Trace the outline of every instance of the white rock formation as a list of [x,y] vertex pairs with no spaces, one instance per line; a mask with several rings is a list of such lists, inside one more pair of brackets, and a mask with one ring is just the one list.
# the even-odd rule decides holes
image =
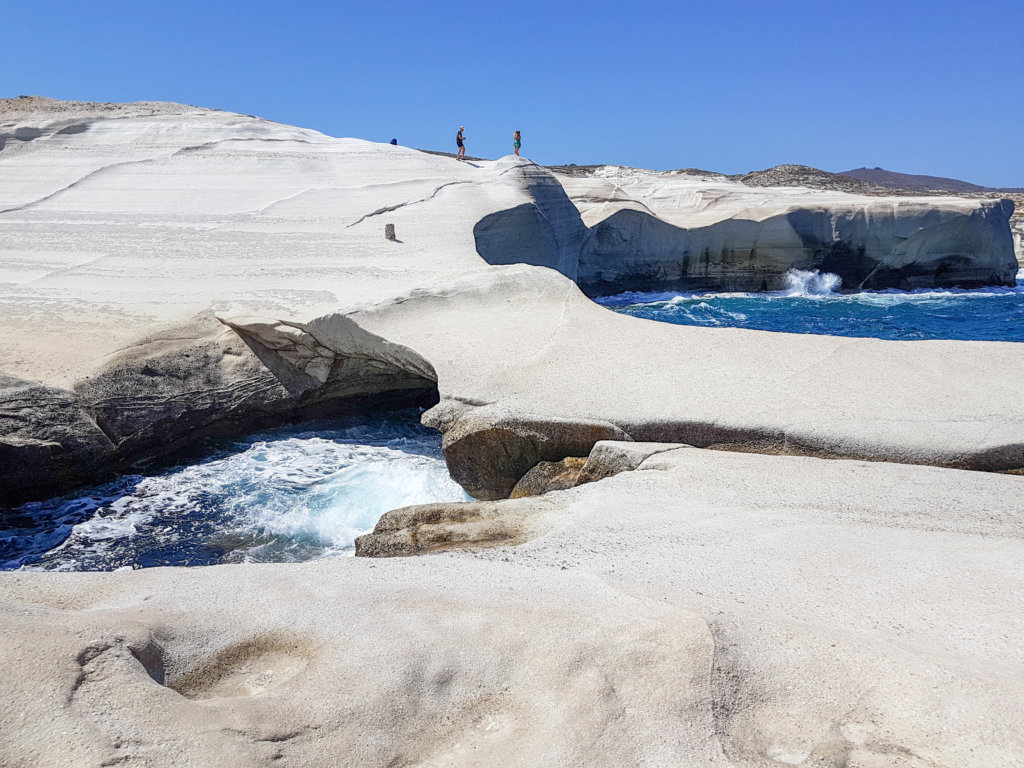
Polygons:
[[1024,588],[1019,478],[954,470],[682,449],[655,453],[631,472],[539,498],[493,503],[533,513],[534,539],[517,547],[388,560],[338,559],[301,564],[148,570],[108,574],[0,574],[0,758],[5,766],[233,766],[292,765],[519,766],[872,766],[979,768],[1020,766],[1024,747],[1024,621],[1012,598]]
[[[1018,344],[945,341],[907,342],[676,326],[619,315],[588,301],[572,282],[552,271],[520,266],[450,278],[432,288],[345,315],[345,319],[416,352],[435,371],[443,403],[427,418],[445,433],[446,453],[453,442],[481,433],[503,443],[491,448],[506,458],[508,489],[534,462],[580,454],[577,434],[564,428],[565,421],[587,429],[590,445],[618,428],[634,439],[723,446],[751,446],[763,451],[851,457],[992,470],[1024,468],[1024,407],[1019,382],[1024,380],[1024,347]],[[347,334],[332,331],[339,318],[332,314],[305,324],[305,330],[317,343],[342,355],[351,354]],[[494,499],[494,492],[469,479],[477,470],[460,475],[449,453],[450,468],[475,496]],[[536,455],[515,434],[542,435],[547,454]],[[523,469],[506,453],[513,444],[526,450]],[[469,457],[486,455],[476,437]],[[259,334],[263,325],[252,323],[250,333]],[[294,346],[312,343],[299,337]]]
[[578,283],[591,295],[634,290],[778,290],[788,269],[819,269],[841,275],[845,289],[898,287],[904,289],[938,286],[1012,285],[1016,271],[1007,223],[1014,208],[1009,201],[902,197],[881,198],[794,187],[750,187],[724,177],[674,172],[657,172],[611,166],[558,176],[592,231],[580,256]]
[[[15,99],[0,102],[0,133],[7,137],[0,153],[0,317],[6,332],[0,351],[0,372],[21,380],[74,389],[104,428],[128,414],[130,422],[107,431],[113,442],[102,462],[116,465],[223,430],[217,419],[258,425],[261,413],[283,413],[303,391],[303,382],[285,381],[286,394],[265,381],[254,387],[250,369],[260,363],[219,335],[212,312],[222,317],[261,315],[298,323],[343,307],[388,298],[444,276],[487,267],[476,253],[475,225],[497,210],[522,210],[544,225],[523,257],[574,274],[583,225],[553,176],[528,161],[510,159],[484,164],[462,163],[403,148],[345,139],[219,111],[149,103],[113,106]],[[0,454],[6,466],[36,467],[8,484],[0,476],[0,494],[39,495],[48,478],[79,478],[83,457],[65,455],[82,442],[73,436],[39,445],[21,423],[7,424],[3,413],[22,408],[18,387],[0,386]],[[399,241],[384,240],[385,223],[396,223]],[[194,407],[207,411],[200,423],[183,412]],[[210,346],[228,349],[226,366]],[[197,316],[209,318],[214,327],[198,327]],[[360,394],[351,386],[329,396]]]
[[[897,342],[676,327],[621,316],[588,302],[571,280],[579,222],[549,174],[525,160],[467,163],[207,110],[163,105],[98,106],[15,100],[0,103],[0,313],[2,389],[0,459],[49,461],[61,447],[61,426],[91,451],[239,407],[254,386],[270,410],[316,394],[436,382],[443,401],[428,416],[471,470],[513,481],[523,462],[581,450],[606,437],[761,451],[897,460],[900,464],[650,446],[623,453],[621,473],[538,498],[471,504],[477,527],[497,534],[500,520],[514,520],[519,545],[392,560],[339,559],[303,564],[89,574],[0,573],[0,765],[250,766],[254,765],[529,766],[1020,766],[1024,747],[1024,624],[1013,597],[1024,591],[1021,477],[911,464],[1004,469],[1024,467],[1024,344]],[[476,249],[495,261],[516,259],[501,228],[523,234],[521,258],[561,269],[486,265]],[[48,407],[23,418],[26,393]],[[475,465],[466,445],[478,445],[489,462]],[[384,240],[384,223],[395,223],[399,242]]]
[[[8,139],[0,158],[0,311],[8,335],[0,351],[0,369],[14,376],[66,385],[92,371],[103,358],[147,333],[190,321],[197,312],[213,308],[223,315],[270,312],[281,318],[303,321],[347,305],[380,300],[447,274],[485,266],[476,252],[473,226],[491,212],[534,204],[549,218],[574,211],[549,174],[526,160],[507,159],[484,164],[462,163],[400,147],[351,139],[335,139],[316,132],[219,111],[161,104],[120,105],[109,117],[100,105],[17,99],[0,101],[0,134],[37,137],[28,142]],[[536,261],[573,272],[577,251],[529,251]],[[386,222],[395,223],[401,243],[383,241]]]

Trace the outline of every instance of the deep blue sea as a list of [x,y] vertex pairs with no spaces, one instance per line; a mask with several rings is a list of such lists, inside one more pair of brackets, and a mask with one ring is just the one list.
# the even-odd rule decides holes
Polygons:
[[674,324],[713,327],[732,327],[783,332],[909,340],[934,339],[983,340],[1024,342],[1024,271],[1019,273],[1016,287],[963,290],[924,290],[909,292],[889,291],[842,294],[839,277],[825,273],[792,271],[788,276],[789,287],[784,291],[761,293],[629,293],[597,299],[598,303],[625,314]]
[[352,553],[355,537],[372,529],[384,511],[412,504],[470,499],[449,475],[441,451],[440,434],[419,424],[419,411],[406,411],[388,415],[276,429],[218,445],[196,461],[145,474],[126,475],[111,483],[82,490],[65,497],[0,510],[0,570],[108,570],[167,565],[201,565],[246,562],[291,562]]

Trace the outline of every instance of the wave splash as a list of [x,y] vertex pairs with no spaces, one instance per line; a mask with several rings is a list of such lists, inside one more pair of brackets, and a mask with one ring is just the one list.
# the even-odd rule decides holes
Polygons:
[[470,499],[449,475],[440,450],[440,436],[414,422],[382,420],[373,424],[339,428],[273,430],[234,444],[210,459],[150,476],[130,476],[73,497],[24,505],[7,515],[21,522],[0,529],[0,569],[96,570],[163,565],[196,565],[232,562],[289,562],[353,552],[354,538],[371,530],[384,511],[413,504]]
[[840,294],[841,280],[837,275],[815,271],[791,270],[786,275],[786,287],[783,291],[752,293],[663,292],[657,293],[632,292],[596,299],[598,303],[619,313],[672,324],[712,327],[730,327],[781,332],[907,340],[944,339],[1024,342],[1024,269],[1020,273],[1015,287],[996,286],[979,289],[921,289],[910,291],[889,290]]
[[804,271],[806,270],[789,269],[784,276],[786,287],[782,294],[788,296],[823,296],[836,295],[841,287],[842,281],[838,275],[817,270]]

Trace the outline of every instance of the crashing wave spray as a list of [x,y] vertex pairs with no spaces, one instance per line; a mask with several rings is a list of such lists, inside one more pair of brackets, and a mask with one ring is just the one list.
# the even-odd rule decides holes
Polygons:
[[794,269],[789,269],[785,275],[786,287],[784,293],[788,296],[810,296],[835,294],[841,286],[842,282],[838,275],[831,273],[822,273],[818,270],[807,271]]
[[418,413],[404,412],[339,424],[280,428],[237,441],[198,463],[170,468],[152,476],[125,476],[115,482],[67,497],[25,505],[16,511],[24,526],[0,532],[0,569],[95,570],[162,565],[195,565],[235,562],[289,562],[353,552],[353,538],[372,529],[383,512],[412,504],[469,500],[467,494],[450,478],[440,447],[440,435],[418,424]]

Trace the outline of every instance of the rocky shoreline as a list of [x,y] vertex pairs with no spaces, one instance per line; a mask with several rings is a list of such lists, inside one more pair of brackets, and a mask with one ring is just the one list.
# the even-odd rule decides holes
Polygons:
[[[90,105],[17,98],[0,104],[6,173],[0,197],[9,243],[25,242],[11,257],[33,274],[32,257],[43,249],[100,249],[98,258],[130,282],[128,263],[106,248],[111,236],[92,209],[121,218],[122,251],[188,264],[167,274],[181,286],[172,301],[135,282],[141,312],[174,313],[134,336],[117,318],[119,296],[111,294],[88,321],[104,323],[121,339],[119,347],[98,344],[94,333],[80,341],[93,352],[56,377],[39,365],[38,323],[13,317],[13,349],[0,364],[7,376],[0,391],[0,495],[11,501],[43,497],[138,461],[158,457],[208,437],[352,407],[349,399],[436,401],[437,376],[392,358],[386,338],[365,338],[354,351],[329,351],[307,324],[319,315],[343,318],[345,303],[374,295],[377,301],[405,302],[402,292],[479,266],[526,263],[554,268],[592,295],[632,290],[778,290],[789,269],[819,269],[839,274],[847,288],[1013,285],[1016,273],[1009,225],[1012,203],[951,198],[881,198],[810,189],[830,181],[786,167],[734,180],[704,172],[654,172],[608,167],[548,171],[526,161],[502,161],[489,169],[455,165],[442,157],[325,136],[237,115],[176,105]],[[334,248],[319,245],[325,235],[344,243],[356,227],[355,247],[380,252],[372,233],[409,206],[431,210],[453,224],[422,223],[435,232],[457,227],[450,208],[471,199],[462,234],[473,238],[449,267],[423,269],[421,256],[408,279],[390,284],[369,262],[343,295],[320,291],[311,307],[300,289],[281,307],[277,285],[297,282],[285,271],[267,281],[237,260],[231,243],[256,252],[308,251],[320,274],[331,274]],[[633,437],[658,440],[669,434],[695,444],[762,444],[817,455],[820,449],[752,424],[711,431],[698,417],[692,427],[641,428]],[[323,167],[288,182],[292,190],[233,187],[265,165],[276,174],[309,156]],[[229,179],[203,212],[178,194],[169,197],[159,184],[198,184],[205,167]],[[392,178],[397,196],[365,201],[362,184],[306,188],[337,173]],[[55,304],[71,307],[65,288],[32,297],[33,277],[26,295],[13,283],[8,300],[45,314]],[[80,170],[66,159],[99,140],[114,164]],[[239,269],[248,274],[250,295],[236,309],[210,310],[238,290],[224,281]],[[348,201],[311,225],[306,212],[317,194]],[[938,461],[946,465],[1016,469],[1015,459]],[[40,162],[70,176],[54,190],[38,184]],[[189,255],[212,249],[229,269],[219,275]],[[72,345],[58,338],[44,347],[66,370]],[[144,226],[189,250],[167,244],[148,256]],[[510,300],[529,301],[529,290],[508,283]],[[526,451],[521,463],[563,457]],[[280,313],[249,324],[246,315],[263,315],[276,304]],[[519,476],[497,483],[507,494]],[[150,124],[170,126],[158,134],[148,133]],[[839,176],[859,191],[865,183]],[[211,234],[234,230],[233,241]],[[873,452],[856,450],[850,456],[872,458]],[[900,451],[879,454],[902,461]]]
[[0,494],[4,501],[37,498],[213,436],[315,415],[412,402],[430,407],[422,420],[441,433],[450,474],[479,501],[392,510],[357,544],[360,556],[290,564],[147,569],[112,573],[0,573],[0,764],[14,766],[492,765],[957,766],[1015,765],[1024,751],[1024,626],[1009,597],[1024,590],[1021,472],[1024,467],[1023,345],[997,342],[901,342],[674,326],[618,315],[591,302],[584,292],[670,285],[770,287],[788,268],[833,265],[865,285],[1007,284],[1015,274],[1008,203],[986,199],[882,197],[632,169],[546,170],[521,157],[471,163],[179,104],[97,105],[18,99],[0,101],[0,311],[6,335],[0,358]]

